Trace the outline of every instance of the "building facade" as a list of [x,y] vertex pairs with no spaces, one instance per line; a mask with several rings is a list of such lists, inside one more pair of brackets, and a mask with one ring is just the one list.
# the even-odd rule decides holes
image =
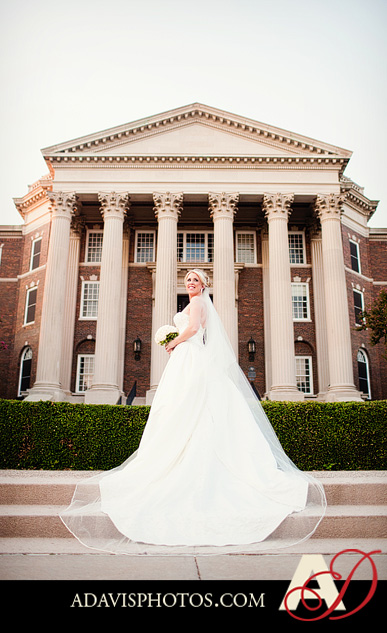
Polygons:
[[387,398],[387,367],[381,346],[371,346],[369,332],[359,329],[361,309],[370,306],[387,282],[387,230],[369,228],[367,223],[378,205],[343,173],[351,157],[350,151],[200,104],[194,104],[42,150],[49,173],[14,202],[22,218],[21,226],[0,227],[0,283],[1,397],[114,404],[118,402],[151,403],[169,355],[153,341],[157,327],[172,322],[173,315],[187,304],[183,277],[193,266],[205,269],[210,275],[212,298],[226,328],[240,364],[262,399],[342,401]]

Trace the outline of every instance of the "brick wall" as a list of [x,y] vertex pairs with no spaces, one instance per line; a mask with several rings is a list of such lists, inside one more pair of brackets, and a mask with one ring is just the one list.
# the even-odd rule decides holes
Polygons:
[[[360,291],[363,295],[365,308],[370,308],[379,291],[379,287],[374,285],[373,280],[383,277],[387,270],[383,260],[387,260],[387,242],[374,242],[348,228],[343,225],[343,249],[345,265],[347,267],[346,274],[349,312],[352,346],[352,356],[355,387],[359,389],[358,369],[357,358],[358,350],[362,349],[367,355],[369,360],[371,387],[371,394],[373,399],[387,399],[387,361],[383,357],[383,345],[371,346],[370,337],[367,331],[361,330],[356,326],[354,306],[354,290]],[[350,252],[350,240],[357,242],[359,246],[361,269],[361,274],[352,271]],[[387,273],[385,279],[387,280]]]
[[0,281],[0,397],[7,398],[13,396],[12,386],[9,380],[9,376],[12,369],[14,353],[14,341],[16,317],[19,291],[18,282],[11,280],[16,280],[20,270],[24,247],[24,240],[20,230],[20,234],[12,238],[4,234],[0,234],[0,245],[2,245],[0,267],[0,278],[5,281]]
[[[238,304],[239,364],[247,376],[249,367],[254,367],[256,375],[254,383],[261,397],[266,392],[265,375],[264,327],[263,296],[263,289],[262,268],[254,267],[246,267],[240,272],[238,290]],[[256,341],[256,353],[254,361],[249,361],[248,346],[248,342],[251,336]]]
[[[9,390],[14,398],[17,394],[18,390],[21,354],[28,345],[32,350],[31,387],[36,379],[36,374],[41,316],[44,292],[45,270],[49,244],[50,224],[48,223],[35,232],[25,235],[23,252],[21,258],[17,308],[16,312],[14,342],[14,349],[10,366],[9,377]],[[34,322],[24,326],[24,320],[27,294],[28,288],[37,287],[37,299]],[[39,265],[37,269],[30,271],[31,251],[33,238],[42,237]]]

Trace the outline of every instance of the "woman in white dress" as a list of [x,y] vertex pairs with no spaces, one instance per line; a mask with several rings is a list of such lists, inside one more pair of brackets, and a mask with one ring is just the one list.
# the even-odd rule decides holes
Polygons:
[[61,516],[62,521],[79,540],[89,547],[116,553],[174,554],[255,551],[285,547],[304,540],[312,535],[324,515],[326,504],[324,491],[320,483],[307,473],[301,472],[285,454],[260,403],[238,364],[227,336],[209,295],[208,278],[202,270],[194,269],[187,273],[185,282],[190,301],[187,307],[173,318],[179,335],[165,346],[170,357],[157,389],[138,450],[120,466],[79,483],[70,506]]

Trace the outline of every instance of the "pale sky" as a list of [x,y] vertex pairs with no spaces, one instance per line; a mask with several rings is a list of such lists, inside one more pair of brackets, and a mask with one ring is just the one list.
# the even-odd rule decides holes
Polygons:
[[14,206],[13,198],[24,196],[28,186],[48,172],[41,155],[42,148],[189,104],[199,102],[350,150],[354,153],[345,173],[364,189],[365,196],[381,202],[369,226],[387,227],[387,155],[386,151],[387,55],[387,0],[68,0],[61,2],[42,0],[0,0],[1,106],[0,224],[21,224],[21,219]]

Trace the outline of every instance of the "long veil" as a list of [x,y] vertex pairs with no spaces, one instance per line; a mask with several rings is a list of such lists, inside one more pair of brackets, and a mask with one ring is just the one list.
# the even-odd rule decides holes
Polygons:
[[[250,413],[245,435],[253,433],[268,447],[275,462],[275,470],[283,476],[289,489],[302,490],[303,501],[297,511],[291,511],[269,537],[261,541],[247,544],[217,545],[157,545],[133,541],[119,532],[110,518],[102,509],[101,491],[105,477],[120,472],[136,459],[138,450],[117,468],[82,479],[77,485],[70,505],[59,517],[76,538],[88,547],[113,553],[139,555],[199,555],[231,553],[250,553],[282,549],[302,542],[313,534],[324,516],[326,508],[326,498],[322,484],[310,474],[300,471],[284,451],[266,415],[260,402],[239,365],[221,320],[211,300],[208,289],[202,293],[206,308],[206,326],[204,332],[203,361],[205,365],[209,393],[219,385],[224,385],[224,379],[230,380],[234,392],[238,391],[246,408]],[[216,430],[219,440],[220,459],[233,467],[233,447],[230,435],[236,440],[244,433],[243,415],[241,420],[232,420],[232,431],[222,427]],[[253,471],[258,457],[249,455]],[[227,414],[225,410],[225,423],[227,427]],[[269,497],[271,484],[268,480]],[[219,402],[213,397],[213,402]]]

